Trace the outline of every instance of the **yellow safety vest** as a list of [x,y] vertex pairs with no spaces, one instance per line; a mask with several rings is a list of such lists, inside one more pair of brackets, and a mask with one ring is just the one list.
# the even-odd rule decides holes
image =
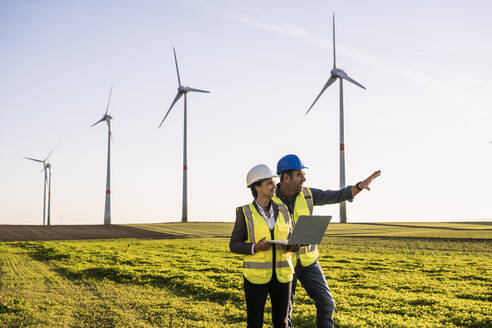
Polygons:
[[[313,203],[312,194],[309,188],[303,187],[302,191],[298,195],[295,201],[293,214],[292,221],[292,225],[294,228],[300,215],[312,215],[313,211]],[[305,267],[310,265],[315,262],[318,257],[319,253],[316,245],[309,245],[301,248],[299,252],[299,258],[303,267]],[[278,204],[283,204],[282,200],[276,195],[272,199]],[[294,258],[295,262],[296,260],[295,256]]]
[[[271,280],[273,272],[273,248],[265,251],[259,251],[252,255],[245,255],[243,266],[243,273],[246,279],[252,283],[257,284],[266,284]],[[256,243],[265,236],[265,240],[272,240],[270,228],[264,219],[258,212],[252,203],[242,207],[247,227],[248,235],[247,242],[252,242]],[[292,260],[292,253],[281,249],[278,245],[272,245],[275,247],[276,255],[275,269],[278,282],[285,283],[292,281],[294,270]],[[286,240],[291,232],[291,222],[289,213],[287,207],[282,204],[279,206],[279,211],[274,228],[274,240]]]

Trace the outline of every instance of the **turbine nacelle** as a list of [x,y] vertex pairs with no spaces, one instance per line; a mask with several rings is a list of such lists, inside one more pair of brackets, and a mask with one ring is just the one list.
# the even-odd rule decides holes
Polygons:
[[332,76],[339,77],[339,74],[346,74],[344,70],[334,67],[330,72]]
[[110,120],[114,119],[113,118],[113,117],[107,114],[106,113],[103,117],[92,125],[90,126],[92,127],[100,123],[106,121],[109,125]]
[[334,67],[330,72],[332,76],[338,77],[339,78],[343,78],[348,75],[345,71],[336,67]]
[[193,88],[189,87],[179,86],[178,89],[178,93],[182,93],[180,94],[191,92],[197,92],[206,93],[210,93],[210,91],[198,89]]
[[45,172],[46,175],[47,170],[51,170],[51,164],[47,162],[42,164],[44,164],[44,167],[42,171],[40,172]]
[[341,69],[334,67],[331,71],[331,75],[332,77],[336,77],[347,80],[348,81],[364,89],[366,89],[365,87],[353,79],[349,77],[347,73]]

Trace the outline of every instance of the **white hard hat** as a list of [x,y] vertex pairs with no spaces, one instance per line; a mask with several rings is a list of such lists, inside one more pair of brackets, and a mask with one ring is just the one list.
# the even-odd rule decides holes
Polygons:
[[260,180],[275,177],[277,177],[267,165],[263,164],[259,164],[250,169],[247,175],[247,187],[249,187],[254,183]]

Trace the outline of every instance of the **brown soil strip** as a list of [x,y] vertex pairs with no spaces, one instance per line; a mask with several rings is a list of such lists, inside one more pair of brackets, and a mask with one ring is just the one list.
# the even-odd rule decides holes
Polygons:
[[178,236],[159,232],[121,225],[71,225],[45,226],[23,225],[0,225],[0,242],[21,241],[36,241],[59,240],[105,239],[128,238],[157,238],[161,239],[182,238]]

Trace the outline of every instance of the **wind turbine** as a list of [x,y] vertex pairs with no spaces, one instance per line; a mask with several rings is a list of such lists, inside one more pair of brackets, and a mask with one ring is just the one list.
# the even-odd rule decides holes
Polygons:
[[47,221],[47,225],[50,226],[50,206],[51,184],[51,164],[47,161],[57,146],[55,146],[49,153],[44,160],[37,159],[26,157],[26,159],[42,163],[43,167],[42,173],[44,170],[44,182],[43,205],[43,226],[46,225],[46,189],[48,184],[48,202]]
[[167,117],[173,107],[180,98],[184,95],[184,131],[183,154],[183,183],[182,218],[182,222],[188,222],[187,213],[187,93],[190,92],[211,93],[209,91],[187,87],[186,87],[181,84],[175,48],[173,47],[174,56],[177,75],[179,85],[178,87],[178,91],[169,109],[160,123],[159,128],[161,127],[164,121]]
[[[350,82],[361,88],[366,89],[365,87],[353,79],[348,76],[344,71],[336,67],[335,34],[335,17],[333,13],[333,60],[334,58],[333,66],[330,77],[323,87],[321,91],[317,97],[307,111],[306,116],[327,88],[331,85],[339,78],[340,92],[340,99],[339,97],[340,105],[340,189],[345,188],[345,153],[344,136],[343,91],[343,80]],[[340,223],[347,223],[346,210],[346,206],[345,201],[340,203]]]
[[91,126],[92,127],[104,121],[107,123],[108,129],[108,141],[107,162],[107,166],[106,189],[105,205],[104,218],[104,225],[111,225],[111,209],[110,198],[111,194],[110,183],[110,152],[111,148],[110,148],[112,137],[110,121],[114,118],[108,114],[112,92],[113,84],[111,84],[110,92],[109,94],[106,111],[102,118]]

